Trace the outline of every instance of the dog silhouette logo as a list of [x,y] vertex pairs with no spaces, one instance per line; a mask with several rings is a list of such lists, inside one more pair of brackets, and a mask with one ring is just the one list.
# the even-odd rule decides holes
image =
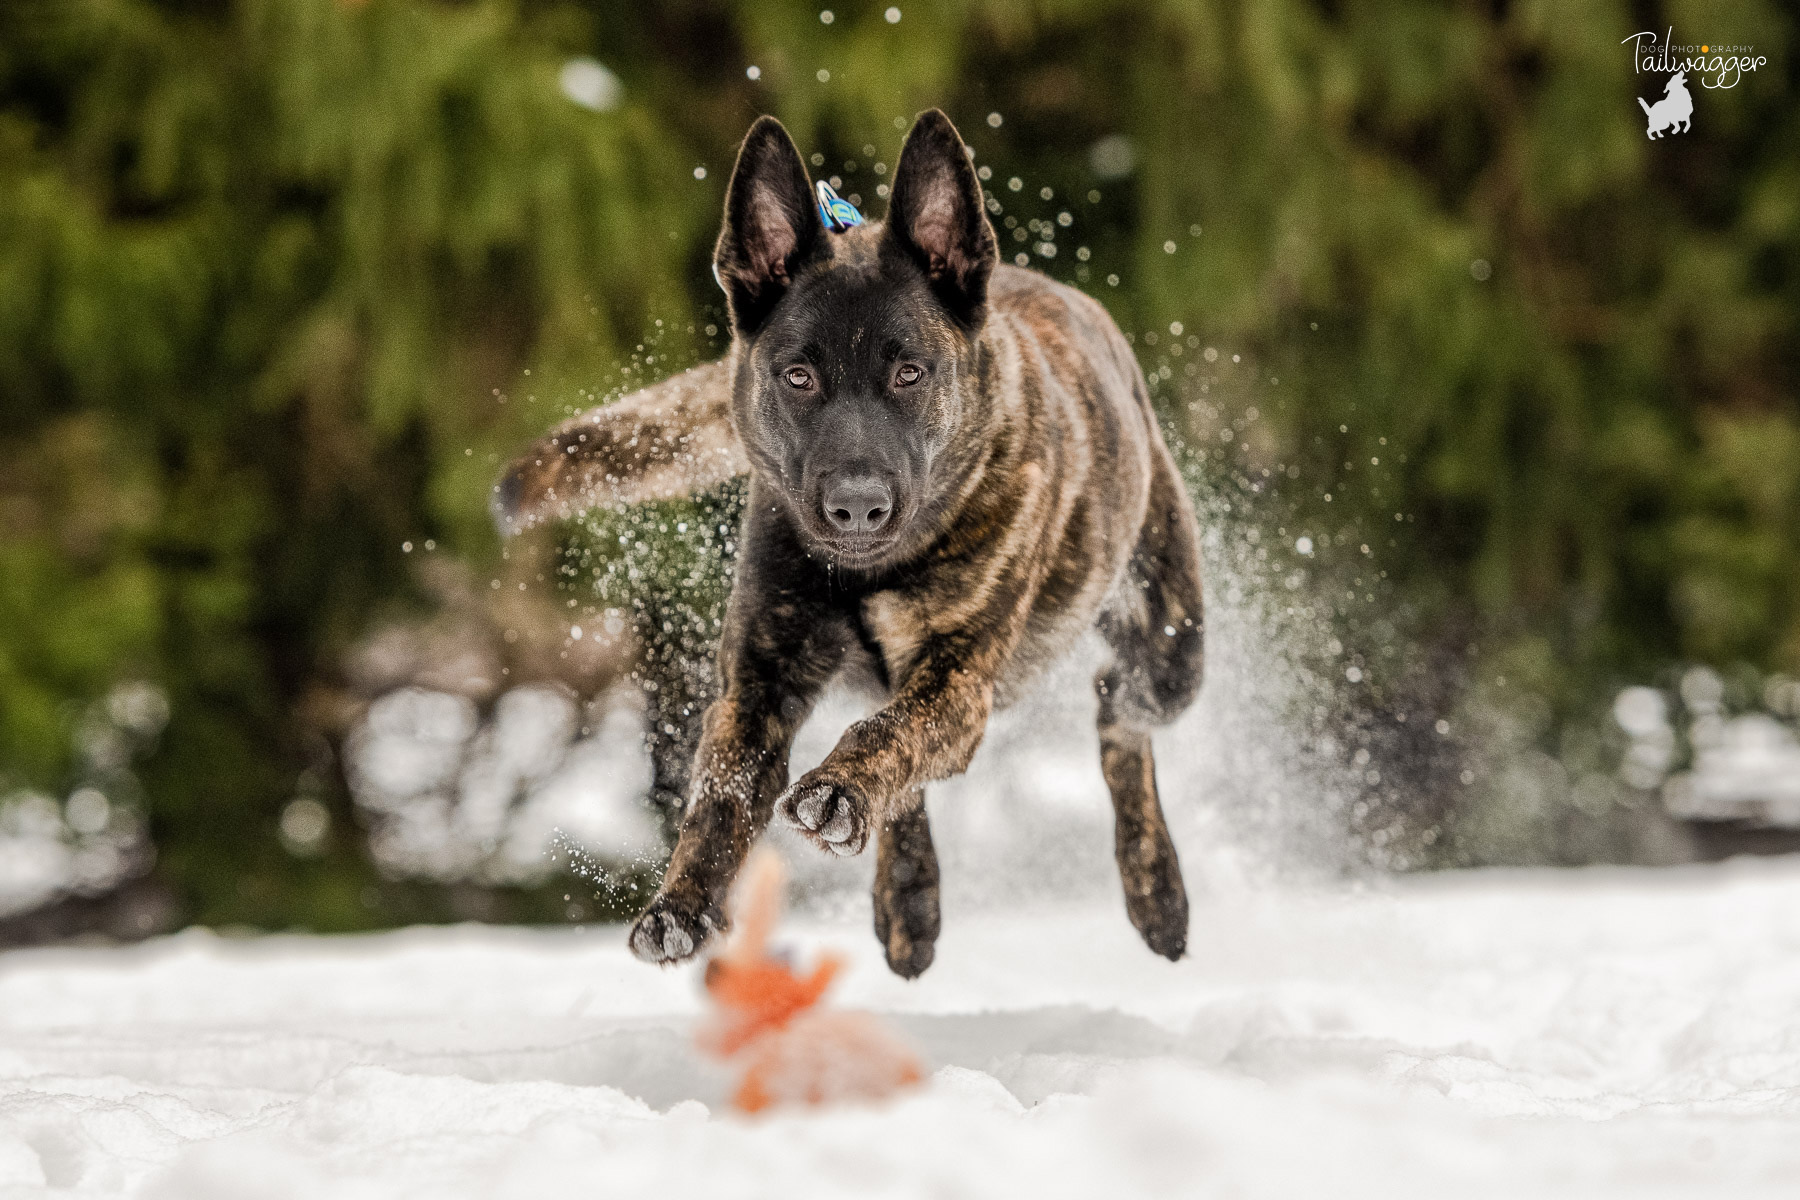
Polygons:
[[1686,86],[1686,70],[1680,70],[1673,74],[1666,85],[1664,98],[1652,105],[1639,98],[1638,102],[1645,112],[1648,121],[1647,136],[1653,140],[1662,137],[1666,131],[1685,132],[1690,129],[1693,110],[1693,100]]

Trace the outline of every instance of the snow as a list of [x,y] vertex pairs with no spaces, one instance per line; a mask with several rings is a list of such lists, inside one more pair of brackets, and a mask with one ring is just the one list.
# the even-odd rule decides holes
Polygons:
[[0,1196],[264,1200],[292,1197],[788,1196],[1622,1196],[1791,1194],[1800,1148],[1800,863],[1759,863],[1656,872],[1623,869],[1412,878],[1360,890],[1259,891],[1199,898],[1188,959],[1170,966],[1141,947],[1116,902],[948,910],[936,965],[916,984],[889,976],[861,916],[798,923],[789,931],[803,955],[829,944],[853,956],[836,1001],[881,1012],[933,1065],[926,1087],[889,1105],[742,1119],[720,1105],[729,1081],[690,1046],[701,1000],[695,968],[658,971],[628,957],[619,930],[416,929],[369,937],[229,939],[196,930],[132,948],[20,951],[0,958]]

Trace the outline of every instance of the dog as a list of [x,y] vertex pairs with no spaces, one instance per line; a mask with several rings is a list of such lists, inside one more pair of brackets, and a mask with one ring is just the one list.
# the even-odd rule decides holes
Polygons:
[[1679,125],[1678,133],[1690,130],[1693,110],[1692,98],[1685,85],[1685,71],[1677,71],[1669,80],[1665,89],[1665,97],[1652,106],[1639,97],[1638,102],[1645,112],[1648,121],[1647,136],[1653,140],[1664,136],[1664,132]]
[[[665,965],[689,958],[725,929],[724,897],[753,843],[776,814],[824,851],[849,856],[876,842],[875,927],[891,970],[911,979],[931,965],[940,926],[939,869],[924,806],[924,786],[964,771],[990,719],[1085,630],[1097,629],[1110,657],[1095,678],[1101,763],[1116,814],[1115,849],[1130,920],[1153,951],[1175,961],[1186,950],[1188,899],[1156,787],[1150,732],[1190,706],[1202,682],[1204,634],[1197,518],[1151,407],[1145,378],[1125,338],[1099,303],[1042,275],[1002,263],[969,151],[948,117],[934,109],[916,119],[896,165],[887,219],[828,232],[799,152],[778,120],[759,118],[740,146],[713,264],[726,295],[732,342],[727,356],[563,424],[513,464],[494,487],[495,517],[506,532],[594,506],[677,496],[748,473],[748,494],[717,662],[718,694],[705,712],[676,845],[659,890],[628,936],[637,957]],[[820,765],[790,783],[787,759],[794,736],[827,683],[839,676],[865,680],[886,704],[849,728]]]

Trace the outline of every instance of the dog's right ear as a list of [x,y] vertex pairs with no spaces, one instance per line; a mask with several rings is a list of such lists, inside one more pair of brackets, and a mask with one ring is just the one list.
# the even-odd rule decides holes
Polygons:
[[728,190],[724,223],[714,253],[715,276],[726,293],[734,327],[743,334],[754,333],[764,322],[805,263],[820,250],[824,231],[801,155],[784,127],[774,117],[762,116],[750,129],[740,150]]

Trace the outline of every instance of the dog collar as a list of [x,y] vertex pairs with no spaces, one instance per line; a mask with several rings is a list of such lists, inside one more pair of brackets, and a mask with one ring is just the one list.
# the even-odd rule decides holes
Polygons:
[[863,217],[854,205],[840,197],[827,181],[821,180],[816,183],[817,202],[821,217],[828,231],[840,233],[863,223]]

